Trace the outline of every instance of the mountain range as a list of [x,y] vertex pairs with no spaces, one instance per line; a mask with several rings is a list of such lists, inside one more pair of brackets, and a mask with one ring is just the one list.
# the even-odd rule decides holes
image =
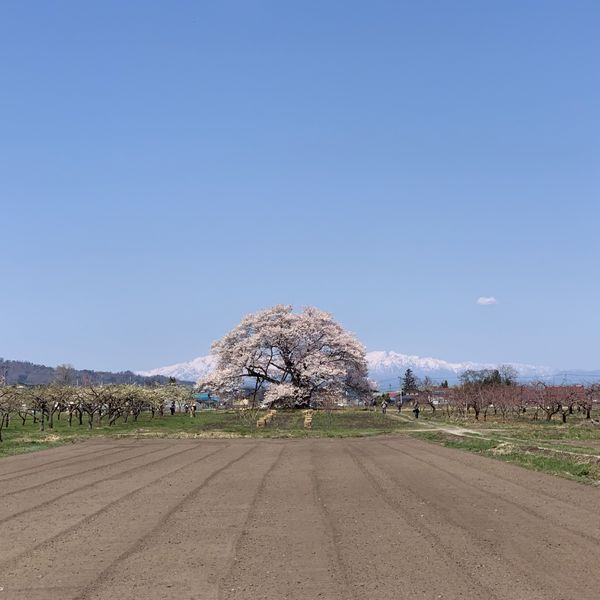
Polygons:
[[73,384],[129,384],[133,383],[143,385],[155,383],[168,383],[168,378],[158,375],[151,378],[130,371],[118,372],[99,371],[87,369],[79,370],[69,367],[65,371],[65,367],[51,367],[26,361],[0,359],[0,383],[27,385],[45,385],[54,381],[59,377],[65,377]]
[[[495,368],[499,365],[473,362],[463,362],[453,363],[440,359],[403,354],[392,351],[373,351],[366,354],[369,371],[369,376],[378,383],[381,388],[398,387],[400,379],[409,367],[419,377],[429,376],[435,383],[446,380],[450,383],[456,383],[463,371]],[[516,363],[506,363],[513,367],[521,380],[528,381],[538,379],[560,383],[564,381],[575,382],[586,382],[600,380],[600,371],[567,371],[532,365]],[[216,367],[216,357],[212,355],[205,355],[192,360],[137,373],[141,376],[165,376],[187,381],[196,381],[206,375]]]

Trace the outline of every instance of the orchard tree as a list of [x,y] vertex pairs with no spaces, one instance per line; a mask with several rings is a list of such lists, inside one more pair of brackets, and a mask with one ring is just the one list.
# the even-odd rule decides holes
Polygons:
[[335,322],[330,314],[312,307],[305,308],[296,314],[291,305],[279,305],[247,316],[221,340],[214,343],[211,349],[217,358],[217,369],[199,383],[200,388],[214,391],[225,397],[240,395],[243,389],[252,389],[254,402],[258,393],[264,393],[265,401],[273,405],[298,407],[303,406],[317,406],[334,396],[364,397],[370,393],[364,347],[352,335]]
[[593,384],[587,386],[584,391],[584,394],[580,397],[579,404],[580,409],[584,411],[586,419],[590,419],[592,410],[595,402],[598,402],[600,399],[600,384]]
[[553,386],[546,385],[544,382],[539,381],[534,383],[530,387],[530,401],[536,406],[536,415],[538,410],[541,410],[545,415],[547,421],[550,421],[554,415],[560,412],[562,407],[562,403],[560,393],[560,388]]
[[16,388],[13,386],[0,385],[0,442],[2,442],[2,430],[9,425],[11,415],[17,410],[18,405],[17,394],[15,393]]
[[57,414],[60,420],[60,413],[67,408],[73,394],[73,388],[66,384],[55,382],[45,387],[45,394],[47,398],[45,405],[49,429],[53,429],[54,425],[54,415]]
[[422,381],[420,388],[424,395],[425,400],[432,410],[432,416],[435,416],[436,412],[435,386],[433,382],[429,376],[425,376]]

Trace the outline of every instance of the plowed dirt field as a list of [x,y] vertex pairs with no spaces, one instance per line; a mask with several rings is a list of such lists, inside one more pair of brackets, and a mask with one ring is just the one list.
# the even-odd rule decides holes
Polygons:
[[600,490],[503,463],[400,436],[345,440],[110,440],[87,442],[0,461],[0,600],[267,599],[423,599],[598,600],[600,596]]

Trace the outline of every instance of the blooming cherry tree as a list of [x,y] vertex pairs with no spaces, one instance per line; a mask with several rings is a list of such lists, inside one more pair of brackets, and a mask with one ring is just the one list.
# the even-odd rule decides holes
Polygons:
[[279,305],[247,316],[221,340],[214,343],[211,350],[217,357],[217,369],[199,382],[200,387],[211,390],[225,396],[237,395],[244,389],[251,389],[255,400],[258,393],[264,393],[266,402],[287,406],[315,406],[333,395],[361,397],[369,393],[370,387],[367,378],[367,366],[364,347],[348,332],[335,322],[330,314],[312,307],[305,308],[296,314],[291,305]]

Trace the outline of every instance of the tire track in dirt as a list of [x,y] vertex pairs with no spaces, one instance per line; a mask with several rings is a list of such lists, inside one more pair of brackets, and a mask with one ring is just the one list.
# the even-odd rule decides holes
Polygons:
[[[567,531],[577,537],[582,537],[594,544],[600,543],[600,538],[578,528],[576,529],[562,522],[553,519],[520,502],[514,500],[498,493],[492,492],[481,486],[467,480],[462,476],[435,463],[431,462],[408,451],[380,442],[381,445],[391,449],[408,457],[412,460],[416,461],[438,471],[448,478],[458,481],[465,486],[473,490],[478,494],[483,494],[490,498],[496,502],[500,501],[513,507],[523,512],[541,522],[545,525],[550,521],[555,526],[563,531]],[[532,494],[532,490],[525,488],[526,494]],[[565,510],[573,510],[572,506],[566,505]],[[443,455],[438,458],[444,460]],[[484,461],[487,457],[481,457]]]
[[188,502],[192,502],[213,480],[233,465],[247,457],[250,453],[256,450],[257,445],[253,445],[238,456],[228,461],[223,465],[210,473],[203,481],[188,492],[186,492],[178,502],[170,507],[160,519],[156,522],[152,528],[148,530],[131,544],[125,551],[121,553],[115,558],[102,570],[97,574],[94,580],[83,588],[79,590],[73,600],[87,600],[98,588],[107,574],[111,572],[116,566],[138,552],[143,548],[145,542],[153,537],[164,527],[168,524],[172,517],[172,514],[175,513]]
[[36,468],[40,465],[46,465],[69,460],[73,460],[88,455],[94,451],[109,450],[120,446],[118,439],[104,438],[97,437],[71,439],[62,444],[55,447],[46,448],[24,453],[4,456],[0,461],[0,465],[4,467],[19,467],[11,471],[5,471],[0,468],[0,476],[14,472],[14,470],[23,470]]
[[341,551],[341,545],[340,533],[336,527],[331,515],[322,499],[323,495],[321,489],[321,484],[317,474],[317,469],[313,446],[310,450],[311,472],[311,481],[313,488],[313,493],[314,501],[321,515],[325,530],[331,541],[336,569],[339,573],[341,578],[341,586],[344,591],[344,598],[350,598],[359,599],[354,588],[351,585],[351,581],[350,574],[351,570],[350,566],[346,564]]
[[[37,511],[69,496],[76,493],[89,490],[102,483],[115,480],[140,470],[160,463],[171,459],[181,454],[188,452],[190,448],[185,449],[172,452],[166,456],[133,467],[116,473],[100,479],[96,479],[89,483],[82,485],[53,497],[33,506],[18,511],[0,519],[0,525],[11,520],[22,516],[31,512]],[[124,460],[118,464],[119,466],[126,462],[146,457],[159,452],[172,449],[167,446],[139,455]],[[112,464],[106,467],[115,466]]]
[[[21,551],[5,559],[0,559],[0,569],[6,571],[14,567],[21,561],[52,546],[67,536],[98,518],[103,514],[114,508],[124,504],[142,493],[149,488],[184,470],[190,468],[190,462],[188,461],[182,465],[148,481],[142,485],[136,487],[101,506],[100,508],[76,520],[70,525],[40,541],[35,540],[35,543]],[[216,448],[196,459],[196,461],[204,461],[213,455],[230,447],[230,444],[220,445]],[[205,445],[187,447],[187,451],[206,450]],[[3,528],[3,536],[6,532],[6,524]]]
[[[65,480],[95,473],[133,459],[159,451],[157,450],[149,452],[143,449],[140,452],[132,457],[122,458],[122,455],[116,460],[87,469],[84,469],[35,484],[20,488],[11,490],[0,495],[0,498],[4,498],[27,492],[34,490],[42,489],[60,482],[64,482]],[[97,459],[93,458],[82,462],[86,463],[91,462]],[[127,450],[115,453],[121,455]],[[104,455],[99,458],[106,458],[107,455]],[[22,479],[24,477],[29,477],[29,475],[19,477]],[[162,445],[161,450],[167,447]]]
[[[258,447],[252,454],[219,474],[195,497],[170,513],[168,521],[143,542],[135,551],[112,568],[89,595],[90,600],[139,600],[161,600],[165,598],[196,598],[200,600],[216,600],[220,575],[228,566],[257,490],[265,474],[277,459],[282,449],[281,444],[258,442]],[[158,570],[161,577],[155,576]]]
[[[29,467],[7,472],[0,474],[0,483],[20,478],[25,475],[31,476],[40,473],[48,472],[47,466],[59,463],[72,462],[79,464],[87,461],[78,461],[79,457],[94,454],[91,460],[93,460],[97,457],[112,454],[123,450],[123,448],[118,446],[110,446],[109,448],[105,448],[105,451],[94,449],[77,455],[51,461],[44,463],[38,464],[34,467]],[[53,466],[49,471],[66,466],[70,466],[62,464],[58,466]],[[13,476],[5,477],[5,475],[15,475]],[[30,471],[29,474],[25,472]]]
[[288,442],[278,460],[267,473],[255,495],[230,560],[230,564],[220,581],[218,596],[219,600],[234,600],[245,599],[260,600],[276,598],[298,599],[322,597],[331,600],[346,600],[354,597],[344,576],[342,563],[336,560],[337,547],[326,526],[326,516],[321,509],[314,478],[315,466],[311,456],[311,444]]
[[[348,575],[350,585],[356,598],[375,598],[383,600],[427,600],[441,598],[459,598],[473,600],[491,596],[480,596],[481,586],[461,572],[458,564],[450,560],[439,551],[433,539],[426,538],[406,523],[404,517],[382,500],[381,496],[365,477],[353,460],[346,442],[336,441],[332,446],[321,448],[318,459],[321,467],[321,496],[338,535],[341,560],[351,567]],[[426,577],[419,571],[422,567],[427,569]]]
[[233,547],[233,551],[226,564],[227,564],[223,575],[219,578],[217,586],[217,596],[218,600],[224,600],[225,588],[224,584],[227,578],[231,577],[237,558],[240,554],[243,537],[247,531],[251,522],[256,519],[256,516],[259,499],[264,492],[266,487],[266,482],[281,460],[285,448],[283,445],[281,449],[273,462],[261,477],[258,485],[249,506],[246,518],[243,523],[239,533],[236,537]]
[[[550,529],[542,522],[532,524],[529,513],[521,514],[520,507],[493,508],[501,505],[502,499],[488,492],[482,495],[474,488],[451,479],[414,468],[415,460],[404,461],[400,469],[379,452],[375,457],[371,446],[362,452],[383,475],[384,485],[390,485],[407,497],[405,502],[398,503],[398,511],[410,506],[415,514],[414,522],[420,522],[420,526],[446,538],[446,546],[456,551],[458,541],[463,535],[476,550],[473,560],[497,565],[493,571],[498,573],[511,572],[520,583],[522,597],[552,598],[564,581],[556,571],[556,564],[567,564],[575,554],[582,558],[569,569],[573,579],[562,591],[563,597],[592,598],[585,573],[593,569],[599,556],[598,547],[580,536],[574,539],[559,529]],[[512,591],[503,589],[503,598],[510,597]],[[544,558],[550,552],[554,558],[551,563]],[[416,513],[422,513],[420,520]]]
[[[408,505],[407,500],[411,500],[413,505],[423,506],[425,502],[422,498],[411,492],[407,493],[406,489],[402,489],[401,494],[393,495],[380,483],[372,471],[375,465],[371,463],[371,470],[363,461],[364,454],[359,458],[353,450],[348,449],[349,454],[368,482],[385,503],[402,517],[406,525],[411,528],[420,536],[429,542],[432,547],[442,548],[444,552],[443,559],[448,568],[459,568],[465,577],[471,581],[473,586],[484,592],[483,597],[492,599],[499,598],[495,590],[488,584],[475,574],[466,571],[469,565],[482,559],[475,555],[458,556],[456,547],[443,541],[441,536],[425,523],[421,525],[416,519],[410,520],[406,519],[405,512]],[[509,594],[512,588],[509,586],[502,591]],[[470,537],[469,532],[462,528],[468,537]],[[405,501],[400,500],[398,496],[403,496]],[[458,526],[454,523],[448,523],[454,527]],[[406,495],[413,496],[407,499]],[[541,595],[539,600],[544,600]],[[501,559],[497,555],[496,560]]]

